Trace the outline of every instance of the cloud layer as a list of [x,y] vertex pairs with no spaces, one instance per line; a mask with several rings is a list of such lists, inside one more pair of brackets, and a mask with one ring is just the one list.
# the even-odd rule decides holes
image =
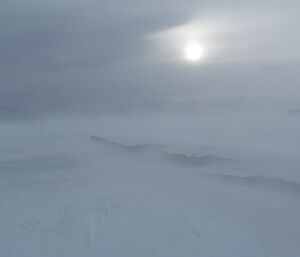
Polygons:
[[[240,94],[257,96],[267,94],[285,95],[298,93],[297,85],[300,80],[296,72],[299,67],[300,52],[298,46],[300,42],[299,29],[299,16],[300,4],[296,1],[244,1],[238,4],[233,1],[163,1],[95,1],[89,0],[65,1],[7,0],[0,3],[0,105],[2,110],[14,109],[31,114],[44,115],[57,112],[98,113],[121,109],[145,109],[168,105],[175,99],[188,99],[216,95],[220,98]],[[177,57],[191,29],[197,32],[210,50],[209,57],[202,65],[191,67]]]

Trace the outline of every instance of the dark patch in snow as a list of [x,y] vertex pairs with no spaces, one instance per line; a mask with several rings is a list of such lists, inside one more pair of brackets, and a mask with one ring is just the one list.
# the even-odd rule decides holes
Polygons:
[[235,160],[232,159],[220,157],[210,154],[197,155],[177,152],[166,150],[166,148],[159,144],[128,144],[116,142],[103,137],[91,136],[90,139],[94,141],[98,141],[102,143],[108,144],[112,146],[115,146],[121,149],[138,154],[141,153],[155,153],[162,157],[169,162],[179,165],[193,167],[212,165],[216,164],[223,163],[233,162]]

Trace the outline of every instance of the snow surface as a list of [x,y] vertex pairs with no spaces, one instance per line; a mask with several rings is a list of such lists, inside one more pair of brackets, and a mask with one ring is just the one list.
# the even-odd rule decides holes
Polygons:
[[212,118],[204,120],[193,117],[108,117],[92,124],[85,121],[75,122],[50,122],[21,124],[6,124],[1,127],[0,150],[0,257],[77,257],[92,256],[115,257],[279,257],[300,257],[300,173],[298,121],[259,122],[255,124],[244,121],[236,125],[226,122],[229,126]]

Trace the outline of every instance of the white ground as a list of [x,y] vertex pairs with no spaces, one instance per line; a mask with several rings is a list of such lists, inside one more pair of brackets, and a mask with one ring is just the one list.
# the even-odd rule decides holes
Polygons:
[[[212,119],[198,122],[196,117],[180,118],[122,118],[104,118],[98,124],[55,122],[1,126],[0,150],[0,257],[78,257],[93,256],[116,257],[300,257],[300,173],[298,121],[272,122],[268,121],[250,128],[248,122],[220,128],[222,124]],[[243,124],[243,129],[238,128]]]

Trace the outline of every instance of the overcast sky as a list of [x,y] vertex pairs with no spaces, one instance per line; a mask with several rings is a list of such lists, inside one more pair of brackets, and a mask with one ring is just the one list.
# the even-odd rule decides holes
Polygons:
[[[0,112],[13,110],[42,115],[60,112],[96,113],[107,112],[124,108],[130,110],[172,105],[177,102],[194,101],[220,101],[242,97],[246,97],[295,99],[295,104],[299,96],[300,41],[300,2],[296,0],[254,0],[248,1],[218,0],[109,0],[105,1],[87,0],[0,0]],[[205,57],[197,64],[188,63],[182,56],[185,44],[194,37],[206,48]],[[294,104],[292,99],[290,105]]]

